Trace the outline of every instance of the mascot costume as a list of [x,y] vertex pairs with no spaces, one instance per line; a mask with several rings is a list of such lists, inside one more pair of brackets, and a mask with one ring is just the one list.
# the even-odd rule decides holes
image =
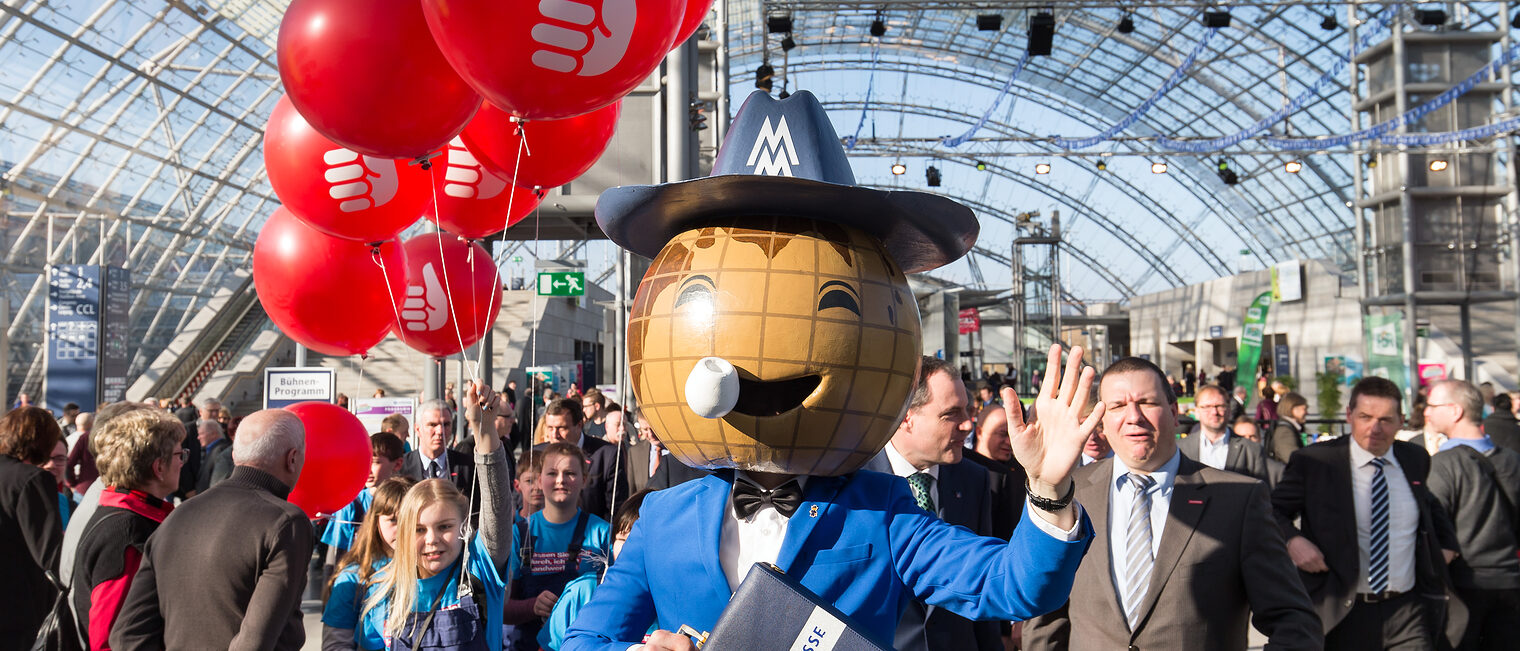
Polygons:
[[[972,249],[979,227],[973,212],[953,200],[932,194],[859,188],[826,113],[813,95],[803,90],[782,101],[756,91],[736,116],[709,177],[664,185],[618,187],[602,193],[596,208],[597,221],[614,243],[653,260],[633,303],[628,331],[629,378],[640,409],[675,458],[715,473],[648,496],[627,544],[572,627],[564,648],[622,651],[640,642],[655,622],[650,648],[685,648],[670,630],[711,631],[752,563],[769,563],[853,619],[867,638],[890,641],[903,607],[914,597],[974,620],[1024,620],[1062,606],[1092,535],[1087,518],[1071,502],[1069,473],[1102,408],[1085,421],[1078,418],[1092,380],[1092,370],[1079,372],[1080,349],[1073,351],[1060,390],[1053,380],[1037,400],[1041,423],[1025,424],[1009,411],[1015,451],[1031,477],[1031,504],[1010,542],[975,536],[918,508],[905,480],[859,469],[888,443],[907,407],[921,355],[920,317],[905,275],[948,264]],[[1049,368],[1060,368],[1056,349]]]

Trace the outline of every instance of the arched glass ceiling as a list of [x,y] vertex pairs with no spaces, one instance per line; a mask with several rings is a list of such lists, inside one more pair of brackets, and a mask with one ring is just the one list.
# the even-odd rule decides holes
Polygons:
[[[1055,3],[1053,54],[1031,58],[1011,91],[974,140],[954,149],[938,143],[941,137],[962,134],[992,106],[1026,48],[1027,6],[1006,3],[820,0],[735,0],[728,6],[734,101],[753,90],[754,70],[765,60],[775,67],[777,90],[811,90],[824,102],[841,136],[860,135],[851,157],[862,184],[925,188],[925,169],[932,164],[942,172],[942,191],[978,207],[984,224],[978,255],[937,273],[960,283],[1007,286],[1009,271],[985,252],[1006,254],[1016,234],[1010,216],[1030,210],[1060,214],[1065,244],[1081,254],[1067,257],[1063,271],[1071,296],[1112,301],[1299,257],[1329,259],[1347,271],[1354,267],[1352,188],[1357,156],[1347,151],[1306,155],[1274,152],[1250,139],[1223,152],[1242,181],[1226,187],[1216,174],[1219,155],[1157,155],[1150,136],[1205,137],[1233,134],[1274,111],[1310,86],[1352,48],[1349,24],[1368,31],[1384,4],[1283,4],[1231,7],[1232,25],[1217,32],[1184,78],[1129,130],[1091,149],[1070,152],[1057,149],[1045,138],[1092,136],[1125,117],[1160,87],[1205,35],[1200,3],[1179,3]],[[1351,132],[1349,71],[1313,100],[1270,130],[1270,134],[1302,136]],[[1473,31],[1507,29],[1499,3],[1458,3],[1453,27]],[[796,48],[784,52],[780,34],[766,35],[766,16],[790,15]],[[977,14],[1001,14],[1001,30],[979,31]],[[872,39],[869,28],[878,17],[887,25],[885,36]],[[1116,26],[1129,11],[1136,29],[1125,35]],[[1284,172],[1284,163],[1297,158],[1305,165],[1298,175]],[[1168,162],[1169,174],[1152,174],[1154,161]],[[1319,23],[1332,12],[1339,26],[1325,30]],[[888,172],[894,161],[909,167],[902,177]],[[1050,174],[1035,174],[1036,163],[1049,163]],[[1398,7],[1408,17],[1413,5]]]

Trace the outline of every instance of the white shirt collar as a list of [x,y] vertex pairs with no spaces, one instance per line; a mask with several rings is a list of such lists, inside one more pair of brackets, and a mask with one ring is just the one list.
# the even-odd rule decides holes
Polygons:
[[884,449],[894,475],[905,478],[919,472],[923,472],[938,480],[939,470],[939,464],[932,465],[927,469],[920,471],[900,453],[896,449],[894,443],[889,442]]
[[[1376,457],[1369,451],[1362,447],[1360,443],[1353,437],[1350,442],[1350,457],[1353,468],[1360,467],[1368,464]],[[1389,450],[1380,457],[1386,459],[1391,464],[1398,465],[1398,461],[1392,452],[1392,447],[1390,446]]]
[[1200,428],[1198,432],[1200,446],[1207,446],[1211,447],[1222,446],[1227,446],[1229,442],[1232,433],[1227,427],[1217,443],[1211,442],[1206,431]]
[[[1158,469],[1149,473],[1150,478],[1155,479],[1157,487],[1164,489],[1172,484],[1180,465],[1180,449],[1178,449],[1166,463]],[[1131,471],[1117,455],[1113,455],[1112,474],[1111,486],[1117,486],[1119,480]]]

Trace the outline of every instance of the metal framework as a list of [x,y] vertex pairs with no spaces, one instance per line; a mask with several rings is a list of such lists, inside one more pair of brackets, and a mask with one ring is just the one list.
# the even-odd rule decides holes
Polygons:
[[[729,98],[743,100],[763,59],[775,65],[780,89],[810,88],[824,101],[841,135],[862,135],[851,154],[862,185],[921,188],[929,164],[943,171],[944,191],[983,215],[983,239],[969,258],[936,273],[943,280],[985,288],[1003,285],[1018,212],[1059,210],[1065,216],[1062,277],[1066,303],[1117,300],[1292,258],[1326,258],[1353,268],[1351,186],[1362,171],[1357,153],[1285,154],[1250,140],[1224,154],[1241,176],[1240,184],[1226,187],[1214,173],[1218,155],[1157,155],[1153,136],[1204,137],[1232,133],[1270,113],[1330,68],[1351,46],[1347,28],[1320,30],[1322,16],[1333,11],[1342,25],[1380,12],[1383,4],[1279,0],[1232,6],[1232,26],[1218,33],[1185,80],[1121,137],[1087,151],[1056,151],[1047,137],[1092,134],[1135,110],[1165,80],[1204,33],[1199,18],[1206,0],[1015,2],[956,0],[720,0],[728,18],[708,21],[728,45],[729,93],[717,95],[719,135]],[[41,384],[47,264],[75,262],[125,265],[132,270],[133,375],[141,371],[219,290],[239,287],[259,227],[277,203],[262,167],[262,125],[281,91],[274,55],[275,36],[286,0],[0,0],[0,207],[0,284],[8,361],[7,397]],[[960,148],[945,148],[938,138],[963,132],[990,108],[1026,46],[1026,17],[1041,7],[1053,7],[1056,23],[1053,55],[1035,58],[982,131]],[[1277,136],[1350,132],[1349,71],[1342,82],[1272,130]],[[1454,28],[1507,29],[1497,2],[1449,3]],[[562,242],[544,249],[585,256],[594,276],[609,279],[616,257],[606,243]],[[796,48],[783,52],[780,35],[766,35],[766,15],[791,14]],[[1001,30],[978,31],[976,17],[987,12],[1002,15]],[[879,17],[887,28],[883,38],[870,37],[870,25]],[[1299,175],[1281,170],[1294,157],[1305,163]],[[1151,175],[1150,162],[1168,161],[1168,174]],[[1126,13],[1134,20],[1132,34],[1116,30]],[[900,160],[909,174],[895,177],[886,168]],[[1049,162],[1051,174],[1035,175],[1035,162]],[[510,255],[529,251],[513,241]]]

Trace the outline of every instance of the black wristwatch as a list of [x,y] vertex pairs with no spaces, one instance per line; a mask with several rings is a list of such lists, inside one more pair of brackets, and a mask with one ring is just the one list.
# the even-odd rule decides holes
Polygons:
[[1041,510],[1054,513],[1064,510],[1073,502],[1075,495],[1075,483],[1072,479],[1066,494],[1058,500],[1051,500],[1040,497],[1033,492],[1032,488],[1026,477],[1026,491],[1027,497],[1032,506]]

